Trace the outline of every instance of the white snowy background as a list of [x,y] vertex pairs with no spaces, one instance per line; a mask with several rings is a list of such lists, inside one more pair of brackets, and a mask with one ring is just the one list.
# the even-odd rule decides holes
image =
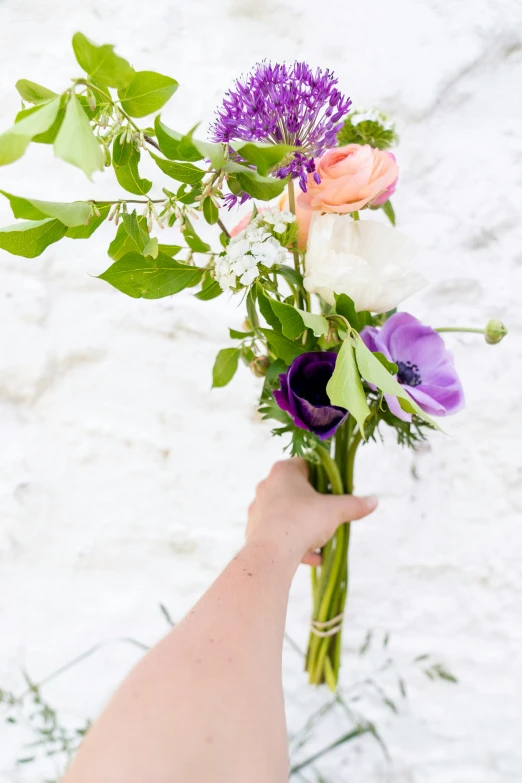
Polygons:
[[[431,325],[482,325],[492,316],[506,322],[511,334],[499,347],[488,347],[479,336],[447,336],[467,393],[467,410],[446,422],[450,437],[438,435],[416,456],[391,443],[363,447],[357,469],[357,491],[380,496],[379,512],[353,529],[351,592],[344,653],[344,688],[387,657],[376,650],[364,664],[356,653],[368,629],[392,634],[389,651],[408,681],[409,698],[398,716],[370,701],[367,707],[386,741],[393,760],[387,766],[377,745],[366,738],[327,758],[321,769],[335,783],[519,783],[522,779],[522,470],[521,466],[522,190],[522,6],[518,0],[365,0],[300,0],[158,0],[154,2],[86,0],[0,0],[0,128],[8,127],[20,103],[13,83],[22,76],[62,91],[78,70],[69,41],[78,29],[99,43],[110,42],[139,69],[153,69],[176,77],[182,86],[163,114],[168,125],[185,131],[201,119],[205,129],[228,84],[260,58],[300,58],[334,69],[355,106],[377,106],[397,119],[401,181],[394,202],[401,228],[421,244],[420,262],[432,285],[407,303],[408,309]],[[282,447],[254,412],[260,383],[243,367],[227,389],[210,391],[210,371],[216,351],[229,343],[227,327],[240,327],[243,311],[225,297],[203,304],[188,294],[153,302],[129,299],[94,277],[110,265],[105,251],[115,229],[108,222],[87,242],[64,240],[35,260],[0,254],[0,688],[23,691],[22,668],[37,681],[98,642],[124,636],[151,644],[167,630],[158,603],[180,619],[241,544],[247,504]],[[120,192],[110,172],[89,183],[83,173],[52,157],[52,149],[38,144],[18,164],[0,169],[0,187],[10,192],[54,200],[114,196]],[[44,693],[69,721],[96,715],[108,694],[140,654],[134,647],[114,643],[62,677]],[[52,776],[52,768],[15,764],[29,735],[0,721],[0,781],[40,783]],[[296,730],[325,697],[308,688],[297,655],[289,649],[284,662],[290,729]],[[310,604],[306,568],[294,580],[287,630],[304,647]],[[427,651],[457,675],[459,684],[432,682],[408,662]],[[342,720],[318,729],[316,748],[347,730]],[[7,201],[1,200],[0,225],[13,223]]]

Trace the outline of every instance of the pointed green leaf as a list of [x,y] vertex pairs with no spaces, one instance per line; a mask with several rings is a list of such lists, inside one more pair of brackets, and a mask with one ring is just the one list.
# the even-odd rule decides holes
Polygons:
[[306,327],[312,330],[314,336],[319,337],[328,334],[329,328],[328,321],[323,315],[311,313],[298,309],[297,311],[300,315]]
[[[129,252],[141,252],[141,249],[131,235],[127,232],[127,228],[124,223],[120,223],[115,237],[108,248],[108,253],[109,257],[116,261],[120,259]],[[146,220],[142,217],[137,218],[141,231],[146,232]]]
[[140,71],[135,73],[129,84],[123,89],[117,90],[123,110],[133,117],[140,118],[158,111],[172,96],[178,87],[178,82],[170,77],[151,71]]
[[244,340],[244,339],[249,337],[253,337],[255,333],[253,331],[245,332],[236,330],[232,328],[229,328],[229,333],[231,338],[234,339]]
[[197,235],[191,222],[187,219],[185,223],[186,228],[183,233],[183,236],[189,248],[194,252],[205,253],[210,251],[210,245],[201,240],[201,238]]
[[76,60],[85,72],[101,85],[117,88],[125,88],[131,81],[135,74],[134,70],[127,61],[114,53],[114,46],[109,44],[96,45],[79,32],[73,36],[72,44]]
[[270,304],[274,313],[278,318],[281,323],[283,334],[290,339],[295,340],[301,336],[305,328],[303,320],[298,310],[291,305],[279,301],[274,299],[270,299]]
[[101,147],[94,135],[87,117],[76,96],[73,92],[69,98],[64,119],[54,143],[54,151],[56,156],[73,165],[82,169],[90,180],[94,171],[102,171],[104,167],[104,155]]
[[112,147],[112,160],[114,168],[121,167],[127,165],[132,155],[134,148],[133,142],[121,141],[121,140],[126,132],[125,130],[121,135],[116,138]]
[[193,138],[192,133],[184,135],[163,124],[158,116],[155,120],[155,130],[158,143],[163,154],[171,160],[178,160],[196,162],[205,158],[210,160],[214,169],[219,170],[225,162],[225,144],[206,142]]
[[156,299],[172,295],[177,293],[185,288],[194,286],[201,280],[204,273],[203,269],[183,264],[159,252],[157,259],[153,259],[136,252],[129,252],[117,261],[99,277],[127,295],[136,298]]
[[191,185],[195,185],[201,181],[205,175],[205,171],[189,163],[181,163],[163,159],[157,156],[153,153],[150,153],[151,156],[162,171],[170,177],[180,182]]
[[298,356],[306,351],[306,349],[297,343],[290,340],[280,333],[267,329],[261,329],[261,330],[265,336],[268,344],[273,353],[279,358],[281,358],[288,366]]
[[43,103],[31,111],[30,115],[26,116],[6,131],[0,135],[0,165],[5,165],[19,159],[24,153],[31,140],[39,134],[45,133],[53,124],[57,116],[60,106],[60,96],[46,103]]
[[10,202],[14,217],[27,220],[40,220],[48,217],[52,217],[58,219],[68,227],[72,227],[86,225],[91,215],[91,205],[87,202],[75,202],[71,203],[49,202],[19,197],[4,191],[0,190],[0,193],[7,197]]
[[144,195],[148,193],[152,186],[152,182],[139,176],[138,164],[140,160],[140,153],[134,148],[126,165],[120,167],[114,166],[116,177],[120,185],[129,192],[138,195]]
[[23,100],[35,104],[47,101],[56,97],[58,94],[34,82],[25,79],[21,79],[16,82],[15,86]]
[[434,427],[440,430],[440,428],[432,418],[422,410],[401,384],[392,376],[379,360],[366,346],[358,335],[355,344],[355,354],[359,371],[362,376],[367,382],[375,385],[384,394],[389,394],[398,398],[402,408],[407,412],[414,413]]
[[0,248],[12,254],[30,258],[40,255],[49,245],[58,241],[65,235],[67,228],[64,224],[55,219],[47,219],[39,221],[18,223],[8,227],[0,228]]
[[206,197],[203,201],[202,207],[204,216],[206,221],[211,225],[215,224],[219,218],[219,212],[218,208],[210,197]]
[[370,412],[355,359],[354,350],[351,340],[347,338],[343,343],[337,358],[335,368],[326,390],[332,405],[339,406],[347,409],[356,420],[364,437],[364,424]]
[[260,142],[237,142],[231,142],[230,146],[243,158],[254,165],[255,165],[260,175],[266,175],[270,169],[274,168],[278,164],[282,162],[284,158],[288,157],[297,149],[293,146],[284,144],[268,144]]
[[384,367],[387,371],[389,373],[394,376],[397,374],[398,370],[397,364],[388,360],[384,354],[380,352],[374,352],[373,354]]
[[237,370],[240,356],[240,349],[234,348],[227,348],[219,351],[215,361],[212,373],[213,379],[212,388],[220,387],[224,387],[231,381]]
[[159,244],[159,251],[172,257],[178,254],[182,248],[182,247],[178,245]]
[[222,288],[216,280],[207,274],[203,280],[202,290],[195,294],[196,298],[203,301],[209,301],[217,297],[223,293]]
[[130,214],[123,213],[122,217],[124,226],[127,233],[131,238],[140,252],[143,252],[145,247],[149,241],[149,234],[142,225],[146,224],[143,218],[140,224],[135,210]]
[[261,314],[265,320],[275,331],[280,332],[282,331],[282,327],[281,322],[272,308],[271,301],[264,291],[260,283],[258,283],[256,287],[251,289],[252,295],[256,294],[259,308]]
[[269,177],[263,177],[255,172],[237,172],[236,177],[237,181],[242,189],[254,198],[259,200],[268,201],[280,195],[286,186],[288,179],[280,179]]
[[396,224],[396,218],[394,210],[391,201],[387,200],[381,207],[383,211],[389,220],[394,227]]

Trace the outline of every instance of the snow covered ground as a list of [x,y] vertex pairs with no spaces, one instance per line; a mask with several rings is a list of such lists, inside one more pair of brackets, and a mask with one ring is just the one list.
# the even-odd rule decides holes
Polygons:
[[[355,652],[368,629],[391,633],[390,653],[407,674],[410,698],[398,717],[374,704],[369,707],[394,759],[387,778],[394,783],[519,783],[522,778],[522,548],[521,389],[522,191],[522,7],[517,0],[366,0],[334,0],[318,5],[308,0],[157,0],[153,3],[89,0],[75,4],[57,0],[0,0],[0,127],[7,127],[20,104],[13,83],[22,76],[61,90],[77,72],[69,40],[78,29],[100,43],[110,41],[140,69],[153,69],[176,77],[182,86],[164,113],[167,124],[185,131],[200,119],[206,123],[231,80],[260,58],[302,58],[334,69],[356,106],[377,106],[398,119],[401,180],[394,202],[401,228],[421,244],[420,262],[433,284],[407,304],[412,312],[432,325],[483,325],[489,317],[500,317],[511,330],[503,345],[491,349],[478,337],[449,337],[467,394],[467,409],[446,425],[452,437],[434,436],[430,447],[415,456],[391,444],[362,448],[356,490],[380,495],[379,512],[353,530],[351,603],[345,640],[345,687],[365,668]],[[38,681],[97,642],[123,636],[153,643],[165,630],[160,601],[179,619],[241,543],[247,503],[282,447],[254,413],[259,382],[244,369],[227,389],[210,391],[210,371],[216,350],[229,344],[227,326],[240,327],[243,312],[224,298],[204,304],[187,295],[153,302],[128,299],[94,277],[108,266],[106,251],[114,227],[108,223],[87,243],[64,241],[33,260],[0,254],[0,688],[23,689],[22,667]],[[119,192],[111,174],[97,176],[95,186],[40,145],[16,165],[0,169],[0,187],[11,192],[56,200],[112,196]],[[55,681],[45,694],[72,720],[95,715],[113,687],[140,654],[134,647],[114,644]],[[335,783],[379,783],[387,777],[379,747],[366,738],[324,761],[323,770]],[[0,783],[42,783],[52,773],[34,765],[14,766],[26,734],[0,721]],[[295,730],[323,697],[308,689],[296,654],[290,650],[284,662],[290,726]],[[291,636],[304,646],[310,607],[305,568],[294,581],[287,624]],[[428,651],[458,676],[459,684],[434,683],[410,669],[410,658]],[[317,747],[336,738],[344,727],[330,723],[318,729]],[[13,222],[7,202],[1,201],[0,225]]]

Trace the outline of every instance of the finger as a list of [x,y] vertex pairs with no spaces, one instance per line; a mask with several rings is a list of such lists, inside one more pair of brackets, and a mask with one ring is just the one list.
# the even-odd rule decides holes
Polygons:
[[341,495],[337,496],[329,496],[325,498],[329,503],[340,525],[342,522],[358,520],[365,517],[374,511],[378,504],[378,500],[375,496],[365,497],[361,497],[350,495]]
[[291,475],[298,475],[308,479],[309,474],[308,467],[308,463],[304,459],[295,457],[290,459],[276,462],[272,468],[271,475],[287,477]]
[[322,557],[320,553],[312,551],[307,553],[303,558],[301,562],[305,564],[309,565],[313,567],[319,567],[322,563]]

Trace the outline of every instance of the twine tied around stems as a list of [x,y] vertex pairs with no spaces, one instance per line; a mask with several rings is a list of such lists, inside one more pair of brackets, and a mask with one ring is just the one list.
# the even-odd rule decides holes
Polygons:
[[342,623],[344,612],[341,612],[340,614],[328,621],[322,621],[312,620],[311,625],[311,633],[320,638],[325,638],[333,636],[340,632],[342,627]]

